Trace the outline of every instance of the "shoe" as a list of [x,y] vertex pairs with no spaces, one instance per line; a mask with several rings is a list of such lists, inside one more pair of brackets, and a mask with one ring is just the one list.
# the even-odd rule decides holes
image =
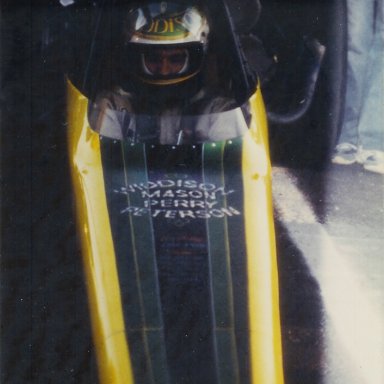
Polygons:
[[373,150],[361,150],[358,156],[358,162],[362,164],[364,169],[368,171],[377,173],[382,174],[384,174],[384,153],[383,151]]
[[332,159],[332,163],[342,165],[347,165],[354,164],[358,159],[358,150],[357,146],[354,145],[349,143],[341,143],[336,146]]

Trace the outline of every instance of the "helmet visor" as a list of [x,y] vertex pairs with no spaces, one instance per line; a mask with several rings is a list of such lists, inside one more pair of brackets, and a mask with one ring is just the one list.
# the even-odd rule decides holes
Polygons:
[[139,78],[146,83],[157,85],[169,85],[184,81],[193,77],[201,71],[204,61],[204,55],[200,44],[196,43],[187,43],[189,44],[167,45],[131,44],[127,47],[125,52],[126,62],[129,63],[131,75]]
[[151,50],[143,53],[141,56],[144,73],[151,76],[161,77],[176,76],[182,75],[188,72],[189,64],[189,52],[187,49],[178,47],[172,47],[162,48],[156,47]]

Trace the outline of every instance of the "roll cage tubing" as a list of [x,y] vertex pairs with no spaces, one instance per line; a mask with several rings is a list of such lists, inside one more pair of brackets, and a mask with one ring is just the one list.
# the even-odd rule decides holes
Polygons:
[[[215,22],[214,26],[216,31],[223,31],[223,38],[218,42],[229,48],[229,52],[232,52],[231,61],[229,64],[229,69],[233,83],[234,94],[237,101],[243,102],[251,96],[256,90],[257,79],[256,74],[251,69],[245,57],[243,52],[239,35],[236,33],[234,21],[232,17],[226,0],[218,0],[212,3],[208,0],[204,1],[211,6],[210,13],[218,16],[214,18]],[[224,47],[220,47],[220,52],[224,52]]]
[[[254,71],[250,68],[242,50],[241,43],[235,24],[242,22],[239,0],[195,0],[189,1],[181,0],[177,2],[204,7],[207,11],[211,26],[214,43],[218,51],[221,63],[225,63],[219,70],[220,80],[225,81],[227,86],[240,104],[247,100],[256,91],[257,77]],[[83,70],[78,73],[74,70],[73,65],[78,67],[79,63],[68,63],[69,69],[69,76],[74,82],[87,96],[94,95],[97,91],[94,79],[100,79],[102,62],[105,58],[105,53],[110,51],[111,46],[110,35],[105,32],[116,27],[111,18],[113,9],[120,6],[128,7],[139,2],[130,0],[101,0],[92,8],[86,8],[80,4],[76,2],[72,16],[77,17],[90,11],[89,17],[93,18],[88,44]],[[254,4],[254,10],[258,13],[260,9],[258,0],[248,0]],[[68,44],[73,46],[76,36],[71,37],[70,32]],[[243,24],[240,29],[246,29]],[[216,15],[210,19],[209,15]],[[256,21],[258,15],[254,15]],[[75,8],[79,4],[79,9]],[[233,11],[235,20],[232,16]]]

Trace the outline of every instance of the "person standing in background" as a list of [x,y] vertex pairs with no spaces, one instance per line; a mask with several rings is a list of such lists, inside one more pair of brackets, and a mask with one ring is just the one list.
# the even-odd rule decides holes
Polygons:
[[360,163],[368,171],[384,174],[384,43],[384,17],[383,0],[347,0],[348,34],[347,69],[347,76],[345,108],[339,139],[332,158],[332,163],[346,165]]

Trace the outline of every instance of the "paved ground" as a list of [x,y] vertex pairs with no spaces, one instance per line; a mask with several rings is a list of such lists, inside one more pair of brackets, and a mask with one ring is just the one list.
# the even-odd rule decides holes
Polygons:
[[384,359],[384,279],[384,262],[382,252],[384,244],[384,177],[364,172],[358,165],[346,167],[334,166],[321,172],[310,170],[292,170],[274,167],[274,196],[276,211],[282,297],[282,318],[284,335],[287,383],[320,383],[331,384],[342,383],[379,384],[384,382],[384,373],[382,363]]

